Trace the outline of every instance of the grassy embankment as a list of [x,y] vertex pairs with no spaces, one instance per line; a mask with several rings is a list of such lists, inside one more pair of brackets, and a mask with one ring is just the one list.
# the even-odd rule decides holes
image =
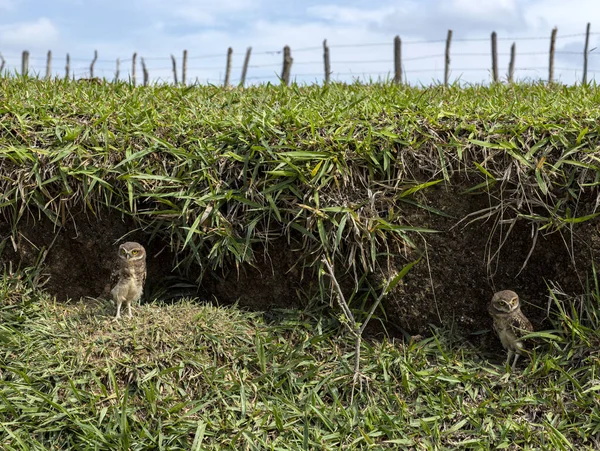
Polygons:
[[[430,182],[451,183],[459,174],[481,190],[508,187],[507,209],[525,204],[532,220],[550,230],[574,223],[571,205],[580,190],[596,195],[599,97],[596,89],[531,86],[424,90],[378,86],[282,89],[275,87],[226,92],[216,88],[141,88],[1,80],[1,214],[17,230],[22,216],[43,214],[57,222],[67,220],[70,211],[85,206],[91,214],[108,206],[134,217],[145,230],[162,235],[181,254],[181,264],[215,266],[252,259],[251,244],[284,235],[304,243],[309,261],[326,254],[357,267],[359,274],[375,267],[382,252],[395,253],[412,246],[418,230],[402,222],[402,202],[420,205],[417,194]],[[354,341],[334,318],[314,303],[305,312],[278,311],[267,316],[187,301],[172,305],[145,304],[133,320],[111,323],[105,305],[58,304],[36,286],[35,270],[3,277],[1,286],[0,433],[4,449],[245,449],[452,448],[597,449],[600,443],[599,290],[594,278],[579,299],[555,299],[552,319],[556,329],[517,373],[507,376],[494,357],[472,347],[452,327],[432,330],[432,336],[417,342],[374,341],[362,344],[363,389],[351,396]]]

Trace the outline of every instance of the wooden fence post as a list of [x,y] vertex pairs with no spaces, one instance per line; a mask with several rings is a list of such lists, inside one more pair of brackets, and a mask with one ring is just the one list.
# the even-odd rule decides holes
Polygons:
[[248,47],[246,53],[243,65],[241,77],[240,81],[239,86],[243,87],[245,83],[247,72],[248,67],[250,59],[252,48],[253,47]]
[[557,30],[556,26],[552,31],[551,38],[549,54],[549,74],[548,83],[552,83],[554,78],[554,65],[555,45]]
[[120,72],[120,58],[117,58],[116,61],[116,67],[115,78],[115,82],[119,80]]
[[51,65],[52,53],[50,49],[47,53],[46,75],[45,77],[46,79],[50,79],[51,77]]
[[21,74],[22,76],[26,76],[28,75],[29,61],[29,51],[26,50],[22,52],[22,61]]
[[174,81],[174,85],[176,85],[178,84],[177,73],[177,68],[175,56],[171,55],[172,64],[172,68]]
[[394,83],[398,84],[402,84],[402,75],[401,52],[401,38],[397,35],[394,39]]
[[65,78],[65,79],[69,79],[70,69],[70,56],[68,52],[66,55]]
[[590,27],[591,25],[588,21],[586,29],[586,34],[584,50],[584,56],[583,77],[582,84],[587,86],[587,79],[588,59],[589,47]]
[[183,53],[182,68],[182,85],[186,86],[187,70],[187,62],[188,54],[187,50],[184,49]]
[[445,61],[444,82],[444,86],[448,86],[449,81],[450,69],[450,48],[453,32],[451,29],[449,29],[447,35],[445,54]]
[[146,86],[148,85],[148,80],[149,78],[147,69],[145,63],[143,56],[141,59],[142,70],[143,72],[143,85]]
[[233,49],[230,46],[227,51],[226,67],[224,85],[227,88],[230,84],[231,66]]
[[329,48],[327,45],[327,40],[323,40],[324,60],[325,79],[324,84],[328,84],[330,80],[331,69],[330,68],[330,55]]
[[134,52],[132,58],[132,71],[131,80],[134,87],[136,86],[136,66],[137,52]]
[[497,47],[497,36],[496,32],[492,32],[491,37],[492,64],[492,72],[493,82],[497,82],[498,80],[498,65],[497,60],[498,62]]
[[291,68],[293,61],[293,59],[291,55],[291,51],[290,47],[286,45],[283,49],[283,65],[281,78],[283,83],[287,86],[289,84],[291,72]]
[[516,43],[511,44],[511,53],[508,72],[508,82],[511,83],[513,82],[514,78],[515,61],[516,57]]
[[94,67],[98,57],[98,53],[96,49],[94,52],[94,57],[91,63],[90,68],[90,78],[94,78]]

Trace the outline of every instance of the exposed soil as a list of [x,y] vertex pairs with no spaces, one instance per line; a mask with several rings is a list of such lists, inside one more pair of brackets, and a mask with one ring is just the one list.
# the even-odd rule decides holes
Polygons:
[[568,228],[551,234],[540,232],[534,247],[532,225],[524,220],[518,220],[501,249],[488,265],[489,254],[494,253],[510,228],[494,229],[494,220],[478,221],[468,225],[469,219],[457,225],[459,220],[490,205],[488,196],[463,196],[440,187],[427,194],[430,204],[455,217],[449,218],[432,214],[415,214],[412,224],[439,230],[443,233],[425,235],[428,257],[408,273],[399,289],[385,299],[384,303],[390,318],[408,332],[425,333],[430,325],[452,322],[463,334],[491,328],[491,320],[487,312],[487,304],[495,291],[510,289],[518,292],[523,303],[522,310],[537,328],[547,327],[548,285],[555,282],[568,294],[582,294],[585,290],[585,280],[591,269],[591,260],[597,256],[600,249],[597,223],[587,223],[576,227],[574,236]]
[[[492,324],[485,307],[495,290],[514,289],[524,301],[523,311],[539,329],[545,326],[549,282],[557,283],[567,293],[583,293],[592,258],[597,257],[600,250],[600,237],[597,220],[576,227],[574,237],[568,229],[548,235],[540,234],[525,269],[521,270],[533,243],[532,227],[523,220],[517,222],[501,250],[488,268],[486,246],[495,251],[501,238],[498,229],[493,233],[494,221],[457,224],[460,219],[489,205],[489,197],[458,195],[458,188],[433,187],[422,201],[453,216],[448,218],[412,207],[406,210],[407,220],[412,225],[440,230],[438,234],[424,234],[428,253],[384,301],[390,332],[402,330],[412,334],[427,333],[431,325],[452,322],[461,333],[467,334],[490,328]],[[10,229],[6,224],[0,225],[0,240],[6,240],[4,250],[0,258],[6,266],[9,260],[14,264],[31,265],[43,249],[48,249],[44,264],[49,277],[46,289],[60,300],[108,296],[110,272],[119,241],[134,240],[142,243],[147,247],[148,277],[146,292],[150,298],[165,285],[165,281],[178,274],[172,269],[174,259],[166,244],[157,239],[151,241],[130,221],[112,213],[96,217],[81,213],[57,230],[48,220],[22,220],[15,244],[9,239]],[[317,289],[316,279],[310,271],[303,272],[299,261],[301,253],[282,240],[271,244],[267,250],[259,250],[255,253],[264,257],[251,266],[223,268],[216,272],[208,271],[197,293],[203,299],[229,303],[238,302],[240,306],[258,310],[266,310],[272,307],[299,307],[299,292],[310,293]],[[398,260],[398,269],[415,256],[408,255],[405,261]]]

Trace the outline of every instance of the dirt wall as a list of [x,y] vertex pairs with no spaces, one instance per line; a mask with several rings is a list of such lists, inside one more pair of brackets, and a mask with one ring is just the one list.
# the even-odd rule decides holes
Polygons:
[[[523,310],[537,327],[544,327],[547,312],[549,284],[556,284],[568,293],[583,293],[592,262],[600,249],[598,227],[596,220],[550,233],[539,232],[535,238],[535,224],[519,218],[511,229],[509,218],[501,225],[495,217],[469,223],[470,215],[491,206],[488,195],[460,195],[459,187],[436,186],[420,202],[445,212],[449,217],[414,207],[405,209],[407,221],[412,225],[434,229],[440,233],[422,234],[418,250],[395,259],[397,269],[421,254],[421,260],[383,302],[391,332],[401,330],[411,334],[425,333],[434,325],[451,322],[466,334],[491,327],[486,305],[495,290],[512,289],[520,294],[524,302]],[[185,274],[173,267],[175,259],[168,244],[157,238],[152,240],[129,219],[116,214],[92,216],[80,212],[58,229],[49,220],[29,218],[21,222],[16,239],[10,240],[10,228],[5,223],[0,229],[0,237],[5,243],[1,259],[6,267],[11,260],[13,267],[33,264],[41,253],[47,250],[43,265],[48,278],[46,289],[61,300],[108,296],[108,283],[119,240],[124,237],[144,243],[148,251],[148,280],[145,299],[156,297],[169,298],[169,286],[179,286],[173,293],[199,296],[203,300],[229,303],[238,302],[240,306],[264,311],[273,307],[297,307],[318,289],[318,282],[298,244],[281,239],[270,243],[268,248],[256,250],[256,262],[238,267],[205,268],[201,285],[194,281],[201,271],[195,269]],[[345,279],[345,288],[349,293],[353,285]]]

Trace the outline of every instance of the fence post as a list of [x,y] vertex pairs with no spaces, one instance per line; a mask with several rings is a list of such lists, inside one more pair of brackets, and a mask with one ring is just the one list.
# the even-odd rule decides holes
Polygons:
[[591,25],[588,21],[586,29],[586,34],[584,50],[584,56],[583,75],[582,85],[587,85],[587,79],[588,59],[589,47],[590,27]]
[[117,82],[119,78],[120,74],[120,58],[117,58],[116,61],[116,67],[115,78],[115,82]]
[[187,61],[188,55],[187,50],[184,49],[183,53],[182,70],[182,85],[184,85],[185,87],[187,75]]
[[174,81],[174,85],[176,85],[178,84],[177,73],[177,68],[175,56],[171,55],[172,64],[172,68]]
[[51,75],[51,65],[52,53],[50,49],[47,53],[46,75],[45,77],[46,79],[50,79]]
[[327,41],[326,38],[323,42],[324,58],[325,82],[323,83],[328,84],[330,80],[331,69],[330,68],[330,55],[329,48],[327,45]]
[[401,53],[401,38],[397,35],[394,39],[394,84],[402,84],[402,76]]
[[247,50],[244,61],[242,71],[240,82],[239,86],[243,87],[245,83],[247,72],[248,67],[252,49],[252,47],[248,47]]
[[91,63],[90,68],[90,78],[94,78],[94,67],[98,57],[98,53],[96,49],[94,52],[94,57]]
[[29,51],[26,50],[22,52],[22,62],[21,75],[23,76],[27,76],[28,74],[29,60]]
[[286,45],[283,49],[283,65],[281,78],[283,83],[287,86],[289,83],[291,72],[291,67],[293,62],[293,58],[291,56],[291,51],[290,47]]
[[450,48],[453,32],[451,29],[449,29],[447,35],[445,54],[445,61],[444,82],[444,86],[448,86],[449,81],[450,69]]
[[509,65],[508,74],[508,82],[511,83],[513,82],[514,78],[515,61],[516,57],[516,43],[512,42],[514,43],[511,46],[511,52]]
[[497,51],[497,36],[496,32],[492,32],[491,37],[492,64],[492,72],[493,82],[497,82],[498,80],[498,71],[497,56],[498,58]]
[[70,78],[69,77],[70,69],[70,56],[68,52],[66,55],[65,78],[66,79]]
[[5,60],[1,53],[0,54],[0,76],[2,76],[2,73],[4,69],[5,65]]
[[233,49],[230,46],[227,51],[226,66],[224,85],[225,87],[229,87],[230,84],[231,66]]
[[147,69],[145,63],[143,56],[141,59],[142,70],[143,72],[143,85],[146,86],[148,85],[148,78],[149,78]]
[[131,80],[134,87],[136,86],[136,68],[137,52],[134,52],[132,58],[132,71]]
[[555,45],[557,30],[556,26],[552,31],[551,38],[549,54],[549,74],[548,83],[552,83],[553,82],[554,74],[554,65]]

